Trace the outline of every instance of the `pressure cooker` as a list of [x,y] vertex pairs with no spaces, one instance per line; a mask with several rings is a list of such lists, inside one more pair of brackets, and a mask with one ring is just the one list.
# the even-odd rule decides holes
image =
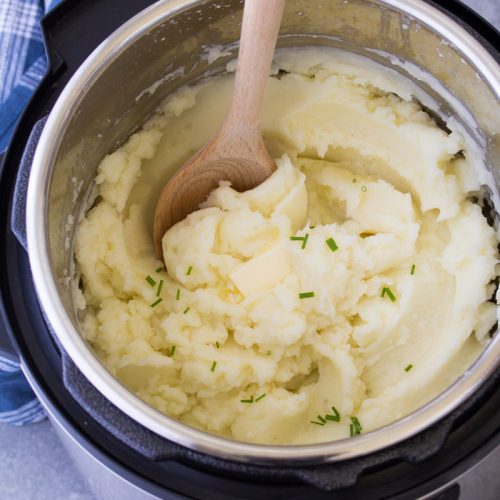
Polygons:
[[[495,331],[480,358],[448,390],[406,418],[353,440],[296,447],[258,446],[227,440],[193,429],[159,413],[137,398],[108,373],[82,339],[72,301],[72,242],[75,228],[67,220],[76,220],[87,200],[98,163],[152,115],[165,97],[186,83],[225,71],[226,63],[235,56],[243,3],[239,0],[168,0],[160,1],[66,0],[43,19],[42,26],[50,69],[22,115],[2,163],[0,182],[0,309],[1,317],[0,344],[20,365],[76,463],[92,481],[93,491],[102,498],[282,498],[459,498],[461,476],[500,446],[499,338]],[[451,117],[459,122],[481,150],[496,182],[486,188],[482,207],[494,226],[497,216],[492,200],[498,195],[500,168],[500,102],[499,33],[457,1],[439,3],[417,0],[288,0],[277,47],[318,46],[335,47],[364,56],[397,71],[414,82],[429,98],[428,111],[442,124]],[[227,48],[226,55],[213,62],[202,55],[211,46]]]

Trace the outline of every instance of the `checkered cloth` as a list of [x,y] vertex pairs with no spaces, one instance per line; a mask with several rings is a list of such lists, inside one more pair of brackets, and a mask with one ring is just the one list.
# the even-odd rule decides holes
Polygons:
[[[39,21],[44,14],[60,0],[0,0],[0,151],[5,151],[18,118],[44,74],[47,66],[43,41]],[[0,421],[16,425],[21,425],[40,421],[45,418],[45,413],[23,375],[18,364],[0,357]]]

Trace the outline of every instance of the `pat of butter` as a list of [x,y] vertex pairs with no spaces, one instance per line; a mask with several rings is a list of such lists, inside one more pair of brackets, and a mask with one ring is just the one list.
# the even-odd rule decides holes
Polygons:
[[283,280],[290,272],[290,260],[285,241],[281,241],[241,265],[229,275],[231,279],[242,295],[246,296],[251,293],[259,290],[273,287]]

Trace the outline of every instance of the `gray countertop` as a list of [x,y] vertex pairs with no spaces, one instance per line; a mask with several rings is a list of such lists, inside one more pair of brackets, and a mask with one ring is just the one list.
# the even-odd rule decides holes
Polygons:
[[[17,428],[0,424],[0,499],[31,500],[86,500],[94,498],[84,479],[73,465],[69,456],[63,448],[49,422],[45,421],[31,426]],[[494,500],[500,489],[500,481],[498,475],[498,466],[500,454],[497,450],[495,458],[489,461],[489,467],[483,467],[481,471],[463,493],[462,499],[477,499],[478,487],[482,485],[481,500]],[[464,2],[475,9],[493,24],[500,29],[500,0],[464,0]],[[484,489],[485,483],[489,487]]]
[[475,10],[492,24],[498,29],[500,29],[500,2],[497,0],[460,0],[465,4]]

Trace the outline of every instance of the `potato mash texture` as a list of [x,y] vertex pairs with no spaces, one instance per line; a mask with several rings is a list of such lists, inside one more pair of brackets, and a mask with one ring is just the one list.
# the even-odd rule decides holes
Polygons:
[[75,246],[77,269],[83,285],[77,296],[84,335],[108,369],[142,399],[175,419],[205,431],[241,441],[270,444],[305,444],[346,438],[381,427],[412,412],[450,385],[481,352],[496,321],[497,307],[491,300],[497,260],[496,236],[473,198],[481,189],[461,134],[442,130],[412,97],[405,83],[376,67],[333,54],[305,49],[281,53],[274,64],[279,71],[269,78],[262,123],[265,141],[278,167],[266,183],[240,194],[223,181],[199,210],[170,229],[163,239],[165,266],[153,256],[152,215],[160,190],[172,173],[216,132],[228,106],[233,76],[213,77],[193,87],[183,87],[167,100],[161,112],[100,164],[97,178],[98,200],[79,225]]

